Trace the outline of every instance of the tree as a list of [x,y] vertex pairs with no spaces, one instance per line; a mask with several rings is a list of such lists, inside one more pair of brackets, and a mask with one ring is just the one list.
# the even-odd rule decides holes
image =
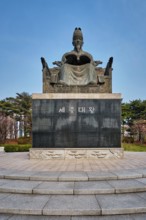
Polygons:
[[3,113],[7,116],[10,116],[16,122],[19,127],[19,135],[27,137],[27,136],[31,136],[32,122],[31,117],[32,107],[32,100],[31,95],[25,92],[21,93],[16,93],[17,95],[15,98],[11,97],[9,97],[1,101],[0,102],[0,108]]
[[137,100],[130,101],[130,103],[122,103],[122,120],[123,134],[124,132],[124,127],[125,125],[128,126],[129,130],[129,134],[132,135],[138,135],[138,140],[142,142],[144,140],[144,136],[146,135],[145,127],[146,115],[146,100],[142,101],[139,99]]
[[16,106],[18,111],[17,112],[17,120],[21,121],[20,122],[20,126],[22,129],[24,133],[24,137],[31,136],[32,124],[31,113],[32,115],[32,98],[28,93],[24,92],[22,93],[17,93],[17,95],[15,101]]
[[14,124],[15,124],[13,120],[14,119],[12,119],[8,116],[4,115],[6,114],[2,112],[0,112],[0,144],[4,144],[7,138],[7,137],[12,138],[14,137],[14,131],[15,129]]
[[121,122],[122,126],[122,130],[123,138],[128,128],[128,132],[130,136],[131,134],[131,127],[133,123],[132,118],[132,113],[130,109],[130,103],[122,103],[122,124]]
[[134,121],[134,123],[132,127],[133,132],[135,135],[136,136],[137,134],[137,140],[143,144],[144,142],[145,137],[146,133],[146,120],[141,119],[141,120]]
[[146,101],[142,101],[139,99],[140,100],[136,100],[130,101],[130,110],[133,122],[135,120],[146,119]]

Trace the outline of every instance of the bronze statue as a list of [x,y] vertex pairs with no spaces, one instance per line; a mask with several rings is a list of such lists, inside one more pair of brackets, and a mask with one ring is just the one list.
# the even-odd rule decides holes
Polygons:
[[[112,64],[113,60],[112,56],[109,60],[105,69],[97,66],[103,62],[99,61],[94,61],[92,55],[82,50],[83,43],[83,35],[81,29],[82,28],[75,28],[73,35],[73,38],[72,43],[74,47],[72,51],[65,53],[62,57],[61,61],[56,61],[52,63],[57,66],[57,67],[50,69],[49,68],[44,58],[41,58],[43,69],[43,92],[59,92],[59,88],[58,90],[57,87],[61,86],[62,90],[63,93],[63,91],[70,92],[74,92],[74,87],[78,87],[78,89],[79,93],[80,92],[84,90],[80,87],[95,87],[95,89],[90,89],[91,92],[111,92],[111,88],[110,81],[111,83]],[[67,89],[69,90],[63,90],[63,87],[71,87]]]
[[82,50],[83,42],[83,36],[81,30],[81,28],[75,28],[75,30],[73,34],[73,40],[72,45],[73,43],[74,48],[71,52],[65,53],[62,58],[61,65],[60,73],[59,78],[59,83],[68,85],[69,86],[76,85],[80,86],[82,85],[95,84],[96,86],[97,82],[97,74],[95,68],[98,64],[103,63],[100,61],[94,61],[92,56],[88,53]]

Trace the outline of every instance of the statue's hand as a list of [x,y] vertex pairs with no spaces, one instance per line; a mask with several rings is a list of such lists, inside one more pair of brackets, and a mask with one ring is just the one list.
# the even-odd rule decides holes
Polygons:
[[102,61],[94,61],[94,65],[97,66],[100,64],[102,64]]
[[57,66],[61,67],[62,63],[61,61],[55,61],[54,60],[53,65],[57,65]]

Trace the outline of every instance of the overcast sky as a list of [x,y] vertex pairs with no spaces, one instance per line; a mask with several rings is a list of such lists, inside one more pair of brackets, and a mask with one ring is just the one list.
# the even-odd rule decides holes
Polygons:
[[113,93],[121,93],[125,103],[137,99],[146,100],[146,0],[76,0],[72,1],[66,0],[0,0],[0,100],[10,96],[15,97],[17,92],[40,93],[42,92],[42,67],[40,57],[44,57],[51,68],[54,60],[60,60],[63,54],[73,49],[72,42],[72,35],[75,27],[81,27],[84,37],[84,42],[83,49],[93,55],[93,59],[103,61],[101,67],[105,67],[108,61],[109,57],[114,56],[113,67]]

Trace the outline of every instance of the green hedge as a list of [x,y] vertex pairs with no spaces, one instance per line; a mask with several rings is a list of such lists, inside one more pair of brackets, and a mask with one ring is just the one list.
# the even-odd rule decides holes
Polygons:
[[16,144],[5,144],[4,147],[5,152],[28,152],[31,147],[31,144],[26,144],[22,145],[18,144],[20,145]]

